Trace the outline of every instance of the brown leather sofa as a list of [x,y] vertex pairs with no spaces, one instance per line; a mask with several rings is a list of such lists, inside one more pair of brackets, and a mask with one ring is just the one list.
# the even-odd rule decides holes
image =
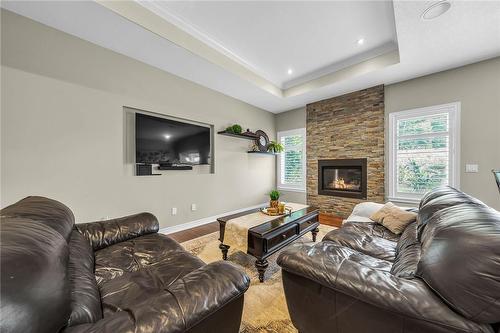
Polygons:
[[243,303],[243,296],[249,285],[249,278],[240,270],[228,262],[221,261],[206,265],[201,260],[187,252],[176,242],[168,237],[157,233],[159,227],[157,219],[152,214],[144,213],[108,221],[74,225],[73,213],[60,202],[41,197],[29,197],[1,210],[1,315],[0,332],[12,332],[109,332],[114,333],[135,332],[239,332]]
[[420,204],[417,221],[409,225],[399,237],[378,224],[349,222],[340,229],[329,232],[320,243],[293,246],[281,253],[277,261],[282,268],[283,282],[288,307],[293,323],[301,333],[341,332],[346,333],[382,332],[387,333],[418,333],[497,332],[500,319],[500,213],[468,195],[449,187],[441,187],[425,195]]

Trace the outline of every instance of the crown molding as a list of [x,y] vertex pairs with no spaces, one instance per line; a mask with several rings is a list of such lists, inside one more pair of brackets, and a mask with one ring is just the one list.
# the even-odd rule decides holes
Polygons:
[[117,1],[95,0],[96,2],[126,19],[163,38],[205,59],[210,62],[223,68],[251,82],[262,89],[278,97],[283,97],[283,91],[273,83],[262,77],[229,57],[203,42],[156,14],[136,2],[130,1]]
[[156,1],[134,0],[142,6],[156,13],[166,20],[179,28],[225,55],[235,61],[241,64],[258,75],[264,78],[278,87],[283,88],[279,83],[274,81],[266,76],[266,73],[263,72],[254,65],[231,50],[226,47],[215,38],[204,32],[197,26],[189,22],[183,17],[178,14],[168,10],[161,6]]
[[284,90],[284,98],[291,97],[303,94],[322,87],[365,74],[393,65],[398,64],[400,60],[399,51],[395,50],[390,52],[389,52],[361,62],[322,76],[316,79],[311,80],[302,84],[297,85]]

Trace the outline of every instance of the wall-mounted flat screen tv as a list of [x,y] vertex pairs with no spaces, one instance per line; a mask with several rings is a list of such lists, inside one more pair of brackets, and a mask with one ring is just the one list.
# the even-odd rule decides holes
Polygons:
[[211,129],[207,126],[198,125],[186,122],[136,113],[135,122],[136,163],[146,163],[150,164],[169,163],[176,165],[182,164],[193,165],[205,165],[210,164],[211,144]]

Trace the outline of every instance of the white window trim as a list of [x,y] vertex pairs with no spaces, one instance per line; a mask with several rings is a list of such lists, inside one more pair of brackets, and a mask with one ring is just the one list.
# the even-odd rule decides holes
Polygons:
[[281,144],[281,139],[283,136],[287,136],[300,134],[303,138],[303,145],[302,149],[303,153],[302,167],[303,173],[302,177],[303,181],[300,185],[293,186],[286,184],[281,184],[281,177],[282,153],[278,154],[277,172],[277,177],[276,181],[278,190],[305,193],[306,191],[306,132],[306,128],[299,128],[295,129],[277,132],[277,142]]
[[458,189],[460,186],[460,123],[461,102],[454,102],[445,104],[408,110],[397,112],[389,113],[389,123],[388,140],[389,148],[388,171],[388,188],[389,186],[388,200],[406,203],[419,203],[421,195],[417,194],[413,195],[404,193],[397,193],[396,189],[397,183],[397,172],[395,163],[396,159],[396,142],[397,131],[396,127],[398,119],[423,116],[446,112],[449,114],[450,159],[449,168],[449,185]]

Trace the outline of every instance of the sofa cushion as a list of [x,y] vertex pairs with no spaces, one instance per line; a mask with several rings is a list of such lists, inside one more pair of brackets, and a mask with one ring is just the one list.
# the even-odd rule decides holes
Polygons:
[[368,217],[356,215],[351,214],[348,218],[343,221],[343,223],[351,222],[366,223],[371,223],[375,222]]
[[73,228],[75,220],[72,211],[62,203],[52,199],[38,196],[30,196],[21,200],[16,203],[5,208],[1,212],[2,218],[14,217],[37,221],[53,229],[63,236],[66,241],[69,241],[70,235]]
[[73,326],[85,323],[92,323],[102,318],[101,300],[94,273],[94,254],[87,241],[77,230],[74,230],[71,235],[69,246],[69,251],[68,274],[70,282],[71,296],[71,314],[68,322],[68,326]]
[[[373,214],[382,208],[384,204],[372,202],[362,202],[355,205],[352,212],[347,219],[344,220],[344,222],[375,222],[369,217]],[[407,207],[397,206],[406,211],[418,213],[418,209],[414,207]]]
[[400,236],[393,233],[389,230],[383,226],[375,222],[365,223],[347,222],[343,224],[342,228],[347,228],[344,230],[350,230],[353,232],[372,236],[381,238],[395,242],[399,240]]
[[137,301],[145,299],[148,295],[153,296],[187,274],[205,265],[200,259],[187,252],[176,242],[165,235],[157,234],[150,234],[110,246],[95,253],[96,261],[96,276],[102,300],[103,311],[105,316],[133,305]]
[[144,235],[158,232],[159,228],[159,224],[157,219],[152,213],[140,213],[138,214],[102,221],[86,223],[80,223],[75,226],[89,242],[95,252],[96,251],[111,245]]
[[150,234],[112,245],[101,250],[95,252],[95,272],[96,280],[99,286],[103,283],[120,276],[128,272],[135,272],[146,266],[160,262],[168,261],[170,255],[176,252],[185,252],[180,244],[167,236],[156,233],[157,234]]
[[447,186],[443,186],[434,189],[426,193],[422,198],[419,205],[419,209],[417,218],[419,221],[419,225],[418,232],[420,237],[428,222],[432,219],[434,214],[438,212],[442,209],[457,205],[463,204],[465,201],[469,206],[476,205],[484,206],[484,205],[481,201],[453,188]]
[[418,263],[420,259],[420,245],[417,238],[417,222],[410,223],[403,232],[396,246],[396,254],[393,266],[392,265],[391,273],[396,276],[406,278],[413,278],[416,272]]
[[58,332],[68,323],[70,302],[69,283],[67,277],[68,245],[65,239],[57,229],[48,227],[45,223],[23,217],[13,217],[11,209],[8,217],[3,217],[3,211],[0,225],[1,235],[1,249],[0,253],[1,271],[1,311],[0,332],[34,332],[47,333]]
[[394,261],[397,242],[388,239],[397,239],[397,236],[392,234],[384,227],[375,223],[354,223],[348,222],[343,225],[342,228],[331,231],[324,236],[323,241],[330,241],[348,247],[357,251],[379,259],[390,261]]
[[350,248],[344,247],[335,247],[337,251],[337,255],[341,256],[341,257],[355,262],[366,267],[377,270],[386,272],[390,272],[392,266],[392,262],[385,260],[379,259],[367,254],[362,253]]
[[368,218],[373,214],[379,210],[384,206],[384,204],[372,202],[363,202],[356,205],[355,206],[351,214],[353,216],[365,217]]
[[418,265],[417,273],[448,305],[467,318],[482,323],[494,323],[500,320],[500,212],[488,207],[476,199],[449,187],[442,187],[426,195],[422,201],[419,216],[419,221],[424,227],[420,228],[421,258]]
[[415,221],[417,214],[413,212],[406,211],[396,206],[392,203],[388,202],[379,210],[370,216],[370,220],[371,219],[376,222],[381,224],[395,234],[401,234],[405,229],[408,224]]

